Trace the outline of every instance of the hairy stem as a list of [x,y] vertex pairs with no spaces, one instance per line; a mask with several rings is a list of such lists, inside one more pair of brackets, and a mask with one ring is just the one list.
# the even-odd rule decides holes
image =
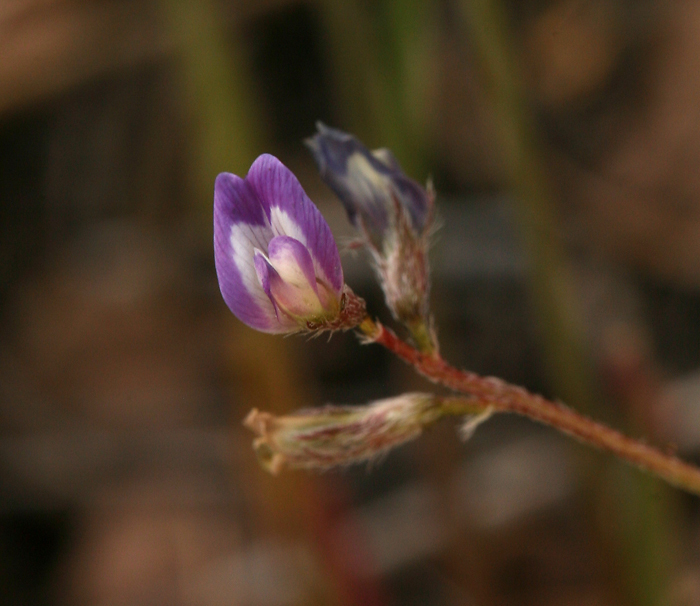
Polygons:
[[611,452],[620,458],[663,479],[668,483],[700,496],[700,469],[646,444],[628,437],[563,405],[530,393],[523,388],[509,384],[497,378],[485,377],[452,367],[438,355],[426,355],[404,342],[380,323],[367,318],[359,327],[368,342],[381,344],[430,380],[462,393],[471,395],[486,408],[491,407],[494,412],[509,412],[519,414],[554,428],[594,447]]

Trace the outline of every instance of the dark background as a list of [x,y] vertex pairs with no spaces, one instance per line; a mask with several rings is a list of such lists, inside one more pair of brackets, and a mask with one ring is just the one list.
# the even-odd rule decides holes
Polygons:
[[[279,413],[327,402],[358,403],[430,386],[378,348],[362,347],[351,333],[313,340],[261,336],[234,319],[221,299],[213,266],[211,212],[214,177],[223,169],[243,176],[259,152],[275,153],[295,172],[342,244],[352,235],[340,205],[321,182],[302,142],[318,120],[357,134],[369,147],[391,147],[410,176],[436,184],[441,226],[433,247],[433,307],[444,356],[459,366],[505,379],[583,409],[631,433],[700,462],[700,3],[690,0],[523,0],[502,3],[507,35],[483,25],[469,0],[403,1],[13,0],[0,5],[0,601],[13,605],[414,605],[700,605],[700,513],[698,501],[524,419],[495,417],[465,446],[449,422],[372,465],[318,474],[287,472],[273,479],[257,465],[242,419],[252,407]],[[517,95],[510,100],[533,128],[526,160],[545,176],[534,196],[522,196],[524,176],[503,149],[509,133],[487,56],[505,44],[510,50]],[[390,322],[365,258],[346,254],[345,279],[378,317]],[[533,252],[533,226],[524,218],[538,201],[547,206],[557,245],[547,263]],[[582,355],[570,375],[556,369],[562,328],[541,302],[550,296],[568,319],[564,332]],[[547,289],[563,280],[566,296]]]

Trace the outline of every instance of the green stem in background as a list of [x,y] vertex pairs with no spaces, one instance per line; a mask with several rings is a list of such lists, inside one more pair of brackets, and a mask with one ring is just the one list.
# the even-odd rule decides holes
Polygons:
[[244,50],[236,34],[235,24],[229,28],[219,5],[211,0],[159,0],[166,27],[175,42],[185,107],[191,118],[194,139],[192,165],[196,189],[196,199],[203,203],[195,209],[196,219],[202,221],[201,232],[211,239],[211,201],[213,185],[216,175],[223,170],[245,175],[252,159],[262,152],[265,133],[263,122],[258,113],[254,96],[255,82],[250,75]]
[[583,343],[583,332],[574,294],[573,279],[558,231],[555,206],[548,177],[537,141],[536,130],[522,94],[505,16],[499,0],[464,0],[463,6],[471,40],[483,71],[488,96],[494,109],[504,162],[517,207],[520,230],[529,264],[529,283],[534,310],[539,320],[538,327],[542,332],[544,355],[549,377],[556,391],[567,401],[584,408],[595,406],[594,382]]
[[430,104],[436,72],[435,68],[436,28],[431,25],[437,20],[436,4],[419,0],[385,0],[368,4],[354,0],[343,2],[324,0],[320,5],[326,40],[327,54],[332,64],[333,84],[337,97],[334,101],[340,109],[343,129],[355,132],[371,146],[391,148],[407,174],[427,176],[424,152],[429,130]]
[[[603,409],[584,344],[583,333],[575,300],[572,274],[567,266],[565,252],[558,235],[554,200],[540,149],[537,143],[536,129],[523,95],[512,37],[503,3],[499,0],[461,0],[462,15],[473,48],[479,60],[495,112],[504,160],[518,207],[521,232],[529,263],[529,278],[532,303],[542,337],[543,357],[553,389],[563,400],[586,411],[608,416],[609,410]],[[615,516],[615,521],[600,525],[611,538],[609,545],[616,551],[626,572],[624,584],[631,604],[657,606],[668,601],[667,593],[670,558],[669,547],[671,516],[663,494],[654,494],[647,480],[641,476],[628,476],[624,483],[617,481],[598,486],[598,496],[608,501],[605,517]]]

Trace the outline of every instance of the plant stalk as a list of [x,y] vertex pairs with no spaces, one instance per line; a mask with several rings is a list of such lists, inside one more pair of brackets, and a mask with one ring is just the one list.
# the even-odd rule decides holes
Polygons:
[[[578,413],[564,405],[530,393],[523,388],[493,377],[483,377],[474,373],[454,368],[438,355],[426,355],[400,339],[394,332],[379,323],[367,318],[359,327],[367,342],[380,344],[412,366],[422,375],[432,381],[464,394],[470,394],[484,409],[491,408],[494,412],[506,412],[518,414],[554,428],[586,444],[611,453],[623,460],[656,476],[681,489],[700,496],[700,469],[658,449],[634,439]],[[472,409],[476,402],[471,402]]]

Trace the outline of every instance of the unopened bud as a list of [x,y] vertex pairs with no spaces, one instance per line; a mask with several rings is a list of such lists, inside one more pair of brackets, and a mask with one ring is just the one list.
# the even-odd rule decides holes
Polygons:
[[283,467],[327,469],[331,467],[372,460],[392,448],[418,437],[425,427],[432,424],[445,414],[442,405],[443,399],[430,394],[410,393],[396,397],[377,401],[365,406],[328,406],[320,408],[303,410],[287,416],[277,416],[253,409],[243,423],[259,436],[254,440],[254,447],[261,463],[270,473],[277,474]]
[[420,349],[425,352],[435,350],[436,346],[429,315],[429,296],[430,284],[427,252],[433,217],[434,194],[430,186],[427,190],[404,174],[394,156],[387,149],[369,151],[361,142],[351,135],[318,123],[318,133],[306,141],[317,163],[322,178],[336,193],[345,207],[350,220],[359,232],[373,259],[388,306],[396,318],[408,327]]

